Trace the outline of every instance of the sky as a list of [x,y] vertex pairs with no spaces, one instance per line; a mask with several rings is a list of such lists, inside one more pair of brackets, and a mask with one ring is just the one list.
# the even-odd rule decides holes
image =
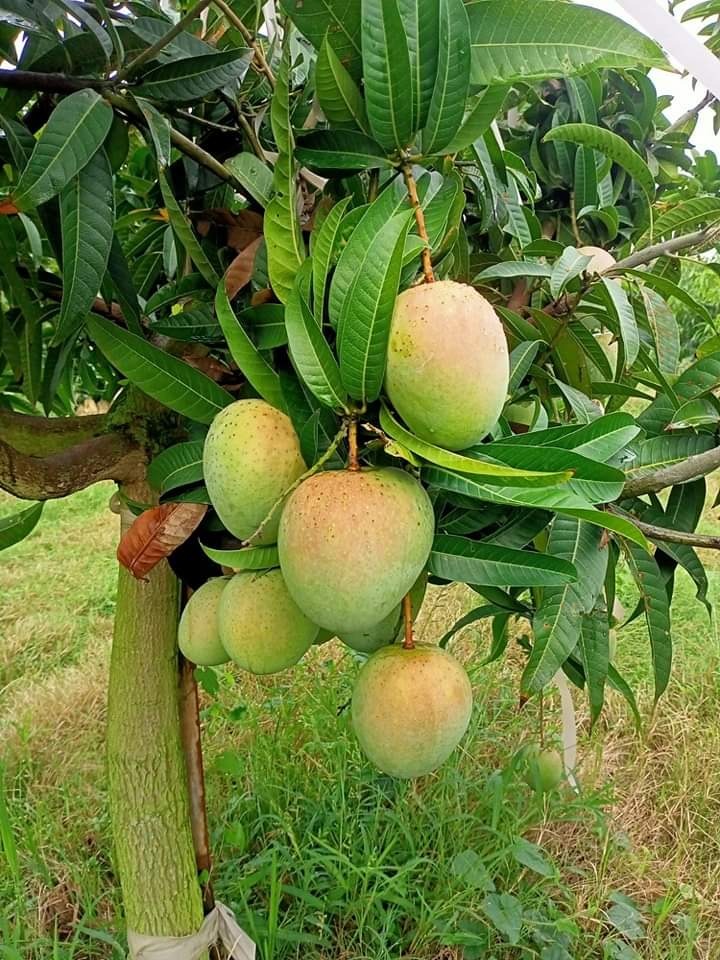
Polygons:
[[[651,75],[659,93],[673,95],[673,104],[665,113],[673,121],[700,101],[705,92],[705,88],[697,83],[693,86],[691,78],[678,75],[669,72],[654,70]],[[713,131],[711,110],[703,110],[691,142],[701,151],[712,149],[720,156],[720,139]],[[617,16],[626,22],[632,22],[634,26],[638,26],[619,4],[614,0],[581,0],[582,4],[594,7]],[[696,33],[702,21],[691,21],[681,26]],[[655,3],[667,10],[666,0],[645,0],[649,4]],[[688,4],[682,3],[681,8],[686,8]]]

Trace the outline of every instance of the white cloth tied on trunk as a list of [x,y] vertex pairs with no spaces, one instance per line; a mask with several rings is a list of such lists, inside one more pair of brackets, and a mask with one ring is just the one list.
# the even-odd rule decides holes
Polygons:
[[164,937],[150,936],[129,931],[127,935],[131,960],[199,960],[212,946],[219,944],[224,947],[230,960],[255,960],[256,948],[254,943],[238,924],[232,911],[222,903],[216,902],[215,907],[206,915],[200,928],[196,933],[182,937]]

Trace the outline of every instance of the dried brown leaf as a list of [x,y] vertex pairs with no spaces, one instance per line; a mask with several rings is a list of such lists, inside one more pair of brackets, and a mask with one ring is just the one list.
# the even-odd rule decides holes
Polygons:
[[207,510],[207,505],[191,503],[170,503],[157,506],[145,511],[138,516],[122,538],[117,551],[117,560],[138,579],[143,579],[159,562],[167,557],[191,535],[199,525]]
[[257,252],[262,242],[263,237],[258,237],[236,256],[227,269],[224,280],[226,292],[230,300],[244,287],[248,284],[252,276]]

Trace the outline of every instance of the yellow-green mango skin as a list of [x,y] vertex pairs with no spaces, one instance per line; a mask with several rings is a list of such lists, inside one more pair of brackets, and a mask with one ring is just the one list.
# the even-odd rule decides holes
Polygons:
[[[285,491],[307,469],[300,451],[299,440],[290,420],[285,414],[261,399],[243,399],[226,406],[213,420],[205,441],[203,458],[205,482],[211,502],[224,526],[237,538],[245,540],[253,534]],[[255,546],[276,542],[280,511],[279,507],[261,536],[254,541]]]
[[576,248],[581,255],[592,257],[585,270],[586,273],[593,274],[600,273],[610,269],[615,266],[617,261],[613,255],[601,247],[589,245]]
[[411,431],[423,440],[451,450],[461,450],[481,441],[498,421],[506,400],[509,378],[509,360],[507,343],[502,325],[490,303],[471,287],[450,280],[412,286],[397,298],[392,320],[385,383],[388,397]]
[[373,654],[360,670],[353,693],[351,713],[353,726],[363,751],[374,765],[390,776],[407,779],[425,775],[437,769],[449,757],[467,730],[472,710],[472,693],[470,681],[462,665],[446,651],[433,645],[418,644],[408,651],[399,645],[387,646]]
[[526,781],[536,792],[545,793],[551,792],[559,786],[565,776],[563,759],[559,751],[547,748],[542,749],[537,745],[532,745],[526,753],[527,761]]
[[[401,639],[404,633],[404,620],[401,602],[390,614],[377,624],[365,630],[343,634],[339,639],[349,647],[359,652],[371,653],[385,646]],[[423,602],[427,586],[427,572],[423,571],[410,591],[413,620],[415,620]]]
[[303,482],[288,499],[283,509],[278,538],[280,564],[290,594],[307,616],[321,627],[339,635],[365,630],[374,626],[390,614],[410,589],[427,563],[434,534],[434,517],[431,502],[423,487],[409,474],[397,468],[380,468],[356,471],[344,470],[319,473]]
[[237,573],[229,582],[222,596],[219,608],[219,624],[221,641],[230,658],[245,670],[258,675],[277,673],[296,664],[317,638],[319,628],[307,618],[291,598],[279,569],[269,571]]
[[218,613],[220,599],[228,582],[227,578],[216,578],[208,581],[193,593],[183,611],[178,628],[178,647],[187,660],[201,666],[213,666],[222,664],[228,661],[229,657],[221,643],[219,634]]

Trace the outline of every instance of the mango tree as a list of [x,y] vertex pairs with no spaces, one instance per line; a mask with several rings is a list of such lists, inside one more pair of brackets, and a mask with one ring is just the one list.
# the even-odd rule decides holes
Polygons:
[[[182,697],[178,697],[177,627],[182,597],[225,570],[272,570],[265,583],[286,581],[311,623],[320,590],[306,589],[304,560],[328,544],[331,516],[341,525],[352,514],[359,544],[381,508],[358,520],[356,494],[335,498],[323,522],[298,507],[275,535],[286,495],[392,471],[394,487],[412,489],[428,532],[402,575],[383,601],[393,640],[400,615],[403,641],[379,652],[376,664],[413,647],[411,582],[426,563],[431,583],[469,583],[479,604],[439,642],[443,648],[467,622],[491,619],[493,660],[518,636],[525,660],[517,695],[525,701],[564,677],[587,697],[595,721],[609,685],[638,713],[632,690],[612,663],[616,570],[625,563],[637,584],[636,616],[647,619],[657,698],[668,686],[672,653],[670,610],[677,568],[685,568],[707,606],[707,579],[696,548],[718,548],[719,539],[695,533],[706,499],[705,476],[718,467],[720,346],[713,315],[682,286],[683,257],[705,270],[720,229],[717,164],[690,151],[694,122],[711,98],[672,124],[647,71],[668,66],[658,45],[607,13],[558,0],[433,0],[420,6],[397,0],[260,4],[238,0],[202,0],[171,18],[157,0],[123,3],[3,0],[0,116],[3,198],[0,204],[0,488],[33,503],[0,523],[0,548],[31,534],[46,502],[105,479],[115,481],[124,530],[109,688],[107,747],[115,855],[129,930],[154,937],[189,936],[203,920],[203,897],[198,877],[208,866],[192,664],[183,666]],[[203,464],[205,435],[240,399],[274,411],[297,445],[296,460],[267,512],[242,530],[216,490],[244,466],[236,497],[254,496],[253,465],[281,449],[276,434],[246,423]],[[380,767],[389,763],[358,707],[358,735]],[[386,556],[363,580],[366,612],[387,572]],[[111,404],[105,414],[74,415],[85,397]],[[672,310],[678,304],[693,316],[692,342]],[[459,721],[431,765],[441,761],[464,731]],[[402,776],[423,772],[425,758],[388,771]],[[368,673],[362,696],[377,697]]]

